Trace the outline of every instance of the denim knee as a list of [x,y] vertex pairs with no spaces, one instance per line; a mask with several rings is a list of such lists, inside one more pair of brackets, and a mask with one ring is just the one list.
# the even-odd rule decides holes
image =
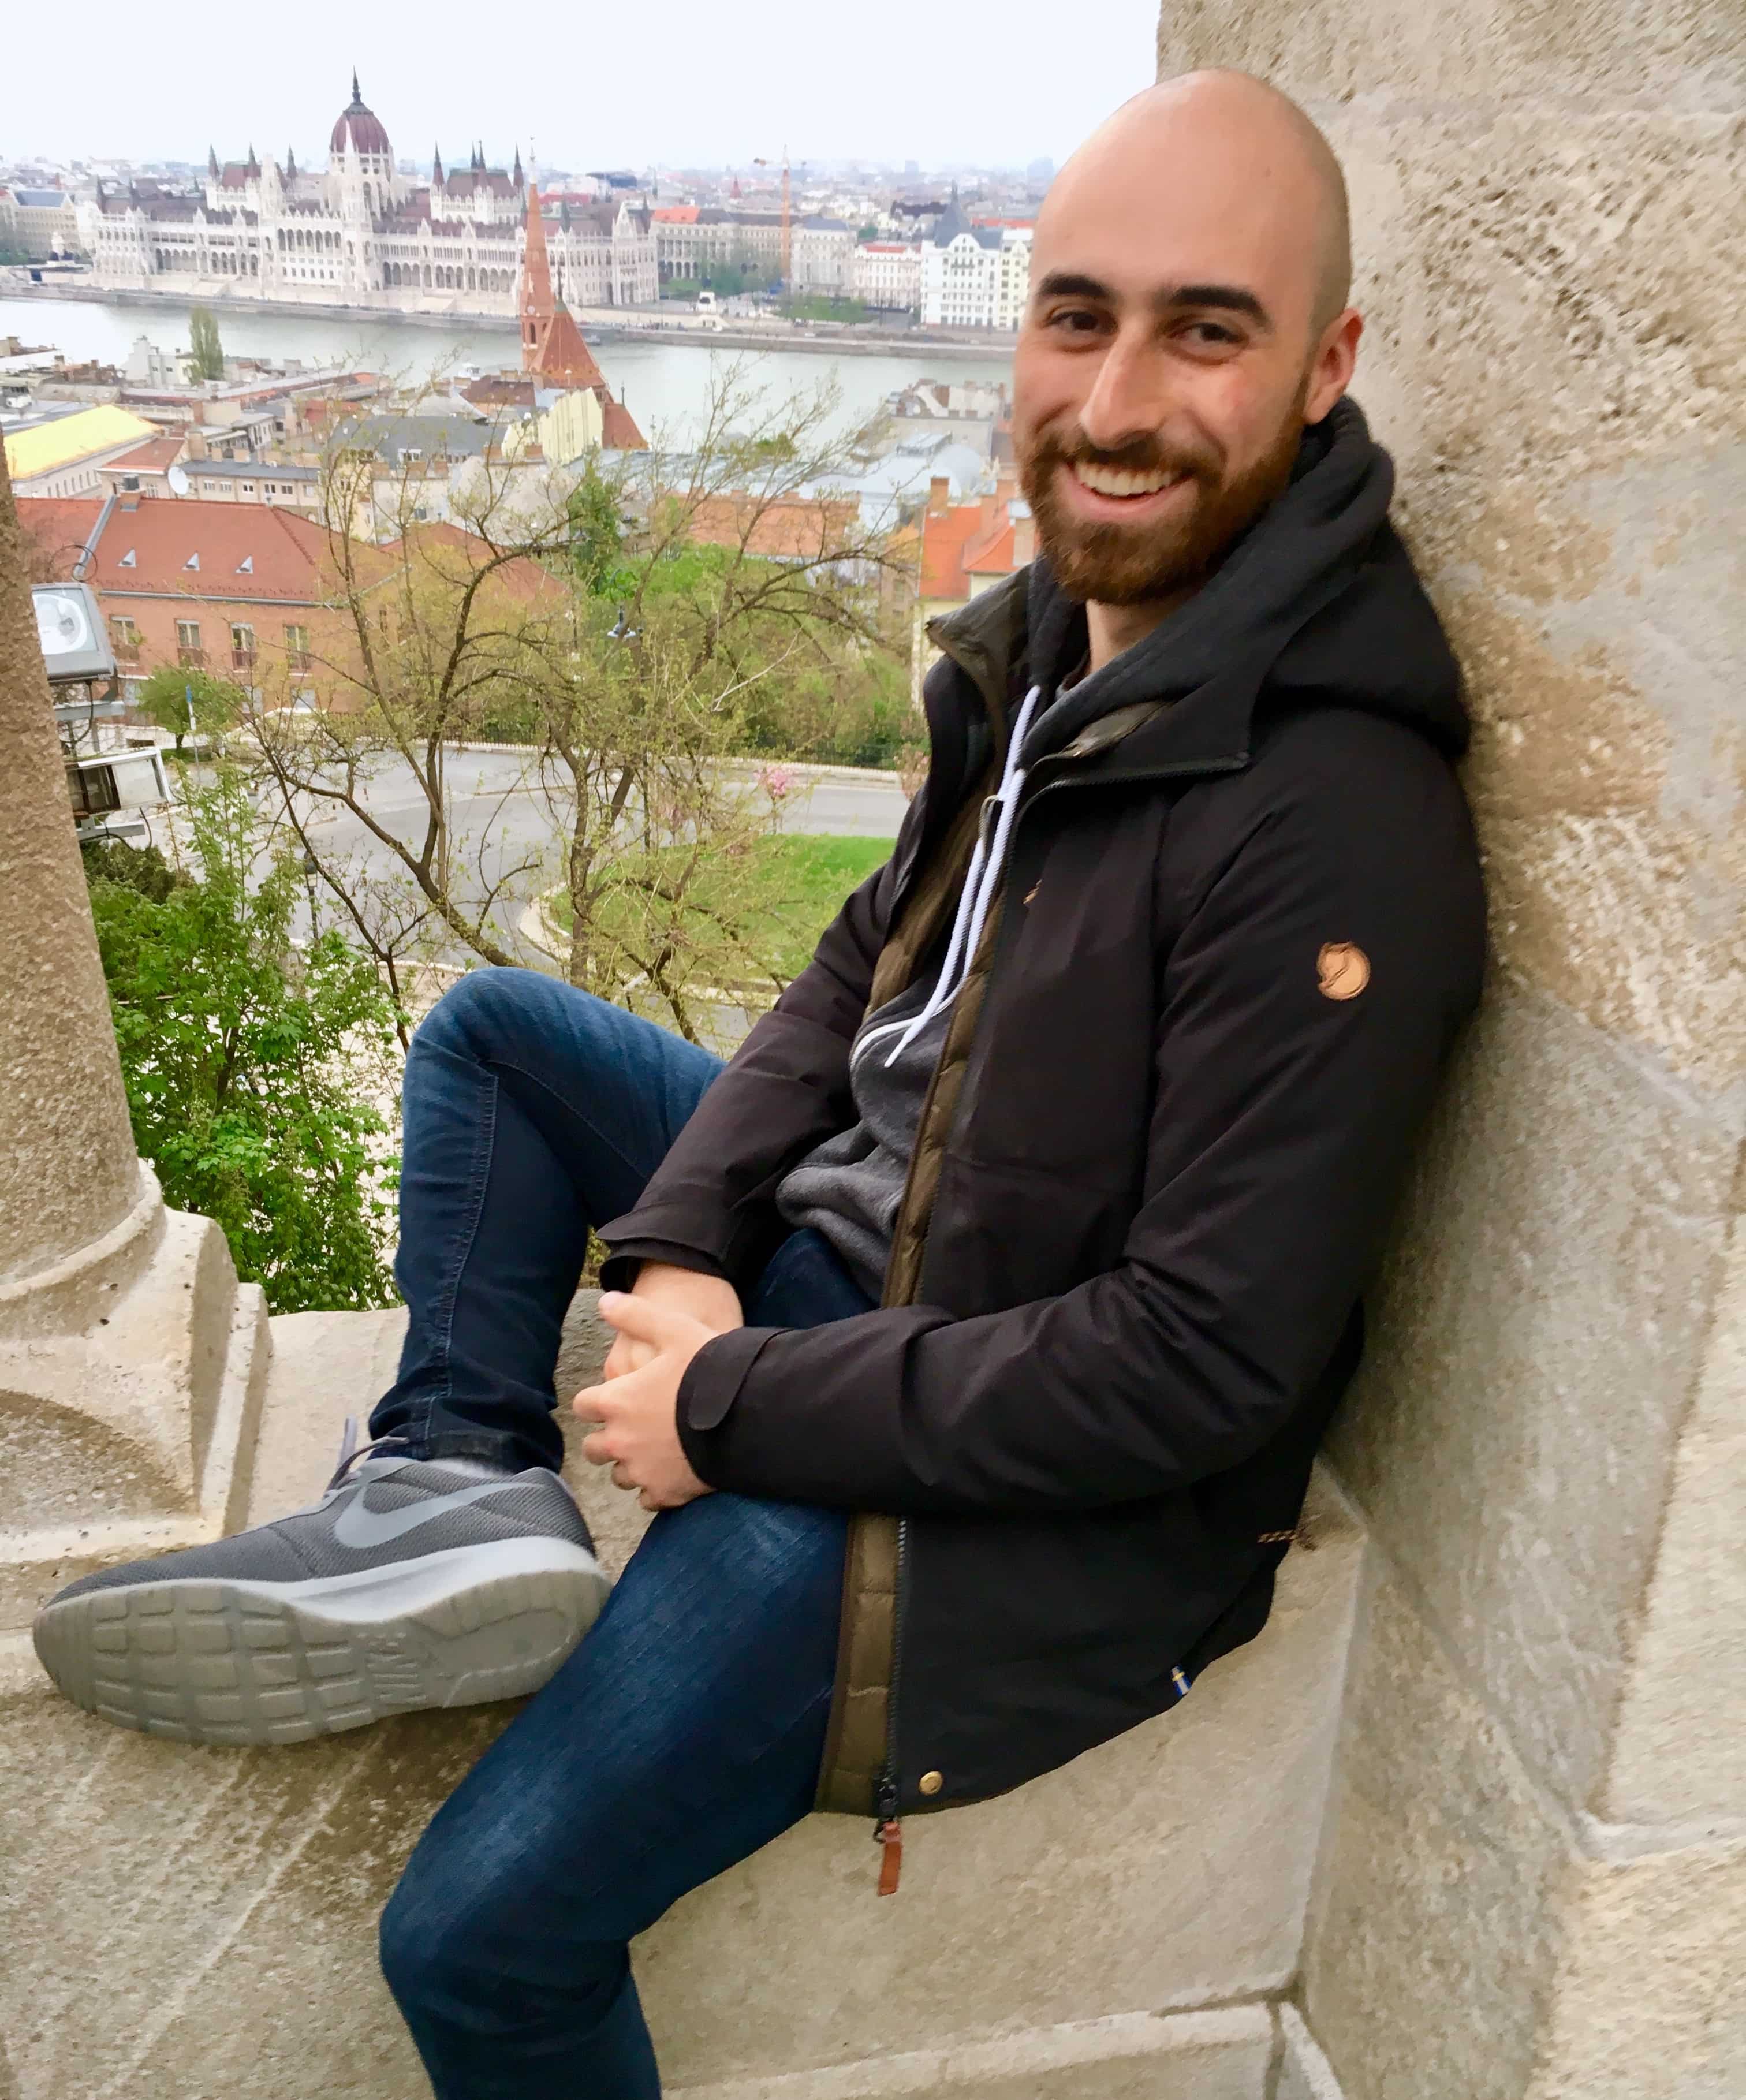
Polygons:
[[456,981],[430,1010],[415,1033],[414,1047],[422,1039],[438,1048],[483,1054],[486,1046],[500,1039],[507,1022],[512,1030],[525,1024],[523,1017],[536,1000],[550,996],[551,982],[540,973],[517,967],[494,966],[473,970]]
[[622,1943],[566,1939],[561,1948],[548,1934],[528,1932],[528,1893],[520,1867],[499,1873],[466,1846],[452,1863],[426,1833],[384,1910],[378,1930],[378,1960],[388,1988],[416,2035],[498,2039],[584,2028],[607,2011],[621,1992],[628,1970],[628,1950]]

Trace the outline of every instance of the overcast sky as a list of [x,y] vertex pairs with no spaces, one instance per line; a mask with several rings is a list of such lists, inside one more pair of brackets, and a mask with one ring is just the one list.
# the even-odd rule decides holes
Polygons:
[[1023,164],[1042,155],[1060,161],[1105,112],[1153,77],[1157,0],[934,0],[909,8],[846,6],[836,0],[657,0],[637,7],[514,8],[430,0],[412,7],[359,0],[141,8],[135,0],[89,0],[73,14],[41,4],[9,10],[3,65],[10,80],[0,153],[203,158],[209,139],[223,159],[246,151],[320,158],[356,64],[365,100],[386,124],[397,154],[427,157],[433,139],[461,161],[479,135],[494,165],[533,142],[543,164],[571,170],[611,165],[746,164],[755,155],[827,157]]

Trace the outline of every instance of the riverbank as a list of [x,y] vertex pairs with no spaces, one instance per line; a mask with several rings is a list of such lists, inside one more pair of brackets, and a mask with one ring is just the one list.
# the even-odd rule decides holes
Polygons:
[[[822,354],[832,356],[888,357],[913,353],[931,360],[985,360],[1011,356],[1016,338],[1003,331],[950,332],[921,329],[880,331],[850,325],[777,324],[721,328],[693,320],[628,320],[618,310],[580,309],[575,317],[589,340],[720,351]],[[229,299],[218,294],[207,302],[222,322],[233,315],[289,318],[341,324],[518,336],[517,318],[461,311],[412,311],[263,298]],[[186,312],[189,295],[122,288],[96,288],[87,280],[11,280],[0,276],[0,297],[25,300]]]

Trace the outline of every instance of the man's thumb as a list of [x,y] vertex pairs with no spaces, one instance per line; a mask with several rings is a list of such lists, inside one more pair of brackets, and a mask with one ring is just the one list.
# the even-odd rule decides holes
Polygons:
[[648,1300],[623,1292],[607,1292],[602,1295],[598,1306],[601,1317],[621,1335],[659,1346],[671,1335],[679,1316]]

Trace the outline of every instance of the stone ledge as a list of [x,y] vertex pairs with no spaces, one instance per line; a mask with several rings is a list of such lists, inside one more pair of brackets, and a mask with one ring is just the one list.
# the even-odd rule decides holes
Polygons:
[[937,2093],[963,2093],[970,2100],[1262,2100],[1276,2040],[1270,2009],[1259,2004],[1164,2015],[1136,2014],[1025,2032],[955,2048],[895,2054],[821,2071],[671,2089],[672,2100],[902,2100]]

